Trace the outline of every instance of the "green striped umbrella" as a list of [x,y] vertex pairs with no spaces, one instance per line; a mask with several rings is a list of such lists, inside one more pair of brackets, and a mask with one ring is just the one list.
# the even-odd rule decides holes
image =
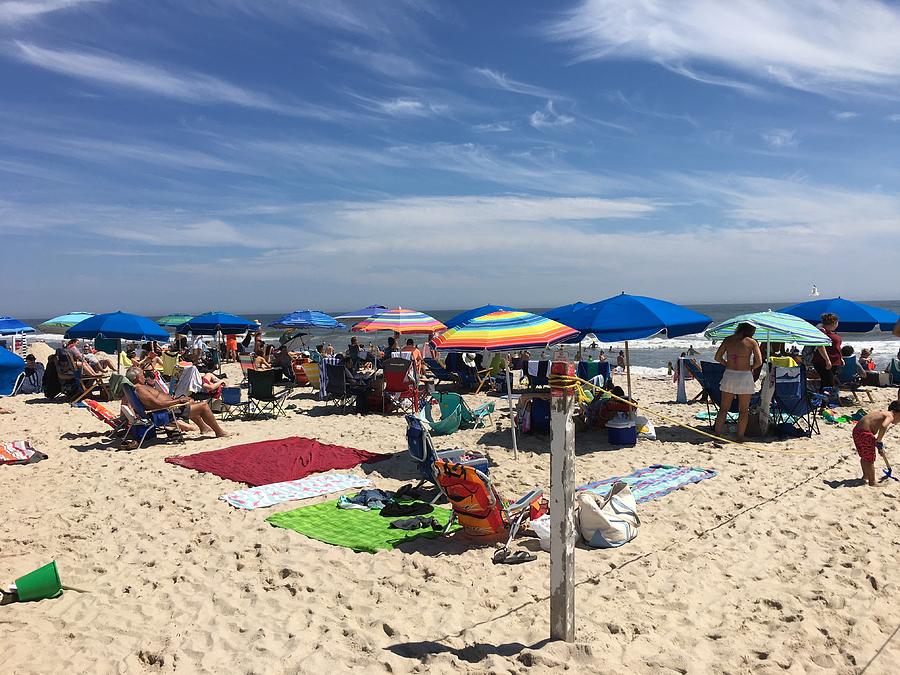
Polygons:
[[195,315],[189,314],[171,314],[159,318],[156,322],[158,325],[166,327],[177,327],[190,320]]
[[754,337],[761,342],[773,342],[796,343],[801,346],[810,346],[831,345],[831,339],[804,320],[791,315],[770,311],[765,311],[737,316],[720,323],[704,333],[705,337],[714,341],[720,341],[734,334],[736,327],[741,323],[748,323],[756,327],[757,331]]

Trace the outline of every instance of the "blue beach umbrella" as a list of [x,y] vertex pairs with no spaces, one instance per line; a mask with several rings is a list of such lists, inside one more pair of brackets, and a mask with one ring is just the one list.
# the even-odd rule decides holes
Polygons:
[[40,325],[48,326],[69,328],[92,316],[92,313],[84,312],[71,312],[47,320]]
[[10,395],[20,374],[24,371],[25,362],[21,357],[6,349],[0,346],[0,395]]
[[521,311],[515,308],[499,305],[488,304],[480,307],[462,312],[443,322],[448,329],[455,328],[473,319],[489,314],[500,311]]
[[564,305],[542,312],[542,315],[553,320],[557,320],[562,316],[566,316],[571,312],[585,307],[588,304],[577,300],[576,302]]
[[268,325],[275,328],[305,328],[336,329],[345,329],[346,325],[338,321],[326,313],[320,311],[307,309],[305,310],[299,310],[285,315]]
[[776,310],[778,312],[798,317],[815,325],[820,322],[821,315],[825,313],[832,313],[839,316],[841,330],[846,332],[859,333],[867,332],[877,327],[885,331],[891,331],[900,316],[893,312],[882,308],[836,297],[829,299],[819,299],[792,305]]
[[92,339],[96,338],[119,339],[142,341],[167,341],[169,337],[168,333],[153,320],[143,316],[120,312],[98,314],[85,319],[67,330],[65,334],[65,338]]
[[12,317],[4,316],[6,317],[0,317],[0,335],[11,335],[29,333],[34,333],[35,329]]
[[209,312],[193,317],[176,328],[176,332],[180,334],[191,333],[195,335],[215,335],[219,332],[226,334],[235,334],[250,330],[257,330],[259,325],[255,322],[236,315],[222,312]]

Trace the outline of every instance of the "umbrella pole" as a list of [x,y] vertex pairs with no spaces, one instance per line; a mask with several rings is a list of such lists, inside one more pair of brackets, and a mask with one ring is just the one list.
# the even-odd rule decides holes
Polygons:
[[627,395],[630,400],[632,397],[632,388],[630,366],[630,361],[629,344],[626,339],[625,344],[626,375],[627,383]]
[[516,428],[515,418],[512,405],[512,394],[510,368],[510,364],[507,362],[506,372],[507,392],[508,408],[511,425],[514,459],[518,459],[518,454],[516,432]]

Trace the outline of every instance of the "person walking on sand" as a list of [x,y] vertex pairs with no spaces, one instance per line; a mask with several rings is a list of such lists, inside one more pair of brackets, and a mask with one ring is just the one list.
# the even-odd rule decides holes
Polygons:
[[876,451],[884,457],[884,453],[882,440],[889,427],[900,423],[900,401],[892,401],[886,411],[874,411],[864,416],[853,429],[852,436],[855,447],[860,457],[860,463],[863,474],[863,480],[870,486],[876,485],[874,466]]
[[756,388],[753,373],[754,368],[761,367],[762,357],[758,342],[753,338],[756,328],[748,323],[740,323],[732,336],[725,338],[715,354],[715,360],[726,368],[720,386],[722,397],[715,423],[715,435],[721,436],[727,416],[735,396],[739,399],[739,414],[737,434],[736,438],[737,442],[743,442],[748,422],[750,399]]

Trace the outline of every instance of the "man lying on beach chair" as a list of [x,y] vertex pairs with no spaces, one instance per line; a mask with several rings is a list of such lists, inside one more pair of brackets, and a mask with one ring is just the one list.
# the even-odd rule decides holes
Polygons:
[[[136,407],[131,410],[138,416],[143,412],[152,418],[154,412],[168,411],[187,418],[198,425],[201,432],[212,430],[217,437],[226,437],[225,432],[221,429],[210,408],[206,402],[194,402],[188,397],[175,398],[161,392],[158,388],[147,384],[143,372],[140,368],[132,367],[127,370],[126,377],[133,387],[125,387],[125,397]],[[158,425],[158,421],[154,420],[154,425]]]
[[439,458],[433,465],[433,474],[438,487],[447,498],[454,512],[444,532],[448,532],[454,521],[458,521],[465,533],[474,536],[500,535],[505,529],[508,534],[505,546],[507,549],[525,519],[539,517],[544,509],[542,503],[543,489],[536,487],[514,502],[507,502],[500,497],[487,475],[473,467]]

